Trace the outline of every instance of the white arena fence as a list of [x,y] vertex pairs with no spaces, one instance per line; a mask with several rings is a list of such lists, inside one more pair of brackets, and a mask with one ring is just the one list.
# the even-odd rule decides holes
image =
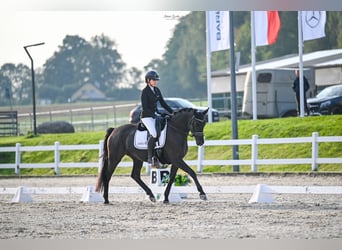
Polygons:
[[[189,166],[197,166],[197,172],[203,172],[203,166],[213,166],[217,165],[221,166],[230,165],[250,165],[252,173],[258,171],[258,165],[270,165],[291,164],[295,165],[302,164],[310,164],[312,171],[317,171],[319,164],[342,164],[342,158],[327,158],[319,157],[319,143],[342,143],[342,136],[318,136],[318,132],[314,132],[311,137],[279,138],[259,139],[257,135],[253,135],[251,139],[223,140],[206,140],[203,146],[198,147],[198,159],[186,161]],[[60,168],[78,168],[101,167],[101,158],[103,147],[103,139],[98,144],[78,145],[61,145],[58,141],[52,146],[22,146],[18,143],[13,147],[0,147],[0,152],[15,152],[15,156],[14,163],[4,163],[0,164],[0,169],[14,169],[16,174],[20,174],[20,169],[29,168],[54,168],[56,175],[60,175]],[[268,144],[298,144],[301,143],[307,143],[311,144],[311,158],[291,158],[281,159],[277,158],[271,159],[259,159],[258,152],[258,146]],[[232,146],[234,145],[249,145],[251,148],[251,158],[238,160],[208,160],[204,159],[205,147],[216,146]],[[68,150],[98,150],[99,160],[96,162],[62,162],[60,159],[61,151]],[[21,152],[32,152],[34,151],[54,151],[54,162],[48,163],[23,163],[21,157]],[[124,161],[119,163],[118,167],[132,167],[133,161]],[[189,147],[197,147],[194,141],[188,141]],[[150,172],[146,163],[144,163],[146,168],[146,173]]]

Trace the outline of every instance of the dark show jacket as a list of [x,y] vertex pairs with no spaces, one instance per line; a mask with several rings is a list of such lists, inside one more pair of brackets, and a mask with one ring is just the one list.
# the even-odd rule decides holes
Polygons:
[[156,118],[157,108],[157,102],[159,101],[162,107],[163,107],[170,113],[174,112],[173,111],[164,100],[161,93],[160,89],[156,87],[154,87],[154,93],[152,90],[150,86],[146,84],[146,87],[142,90],[141,97],[142,109],[141,118],[150,117]]

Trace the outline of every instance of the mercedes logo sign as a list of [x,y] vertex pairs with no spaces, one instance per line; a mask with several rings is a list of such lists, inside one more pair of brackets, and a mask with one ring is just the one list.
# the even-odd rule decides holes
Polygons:
[[319,11],[313,11],[309,12],[306,12],[305,21],[308,26],[312,28],[314,28],[318,26],[321,20],[321,12]]

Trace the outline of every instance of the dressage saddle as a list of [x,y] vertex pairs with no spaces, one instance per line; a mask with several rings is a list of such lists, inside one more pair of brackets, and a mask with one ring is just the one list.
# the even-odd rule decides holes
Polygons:
[[[156,123],[155,125],[157,134],[156,141],[157,143],[159,140],[159,139],[161,132],[165,127],[168,119],[170,119],[170,116],[166,114],[162,114],[162,115],[156,117]],[[161,147],[159,147],[155,149],[155,157],[157,157],[160,163],[164,164],[168,164],[170,163],[166,161],[163,155],[163,148]],[[144,124],[140,121],[137,129],[140,131],[147,131],[147,138],[145,139],[148,139],[150,135],[147,129]]]

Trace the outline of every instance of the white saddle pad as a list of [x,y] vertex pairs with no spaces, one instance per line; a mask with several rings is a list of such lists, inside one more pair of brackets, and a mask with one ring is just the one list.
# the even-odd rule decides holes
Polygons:
[[[134,138],[134,144],[135,148],[145,150],[147,149],[147,143],[148,137],[147,139],[148,133],[147,131],[139,131],[138,129],[135,133]],[[167,124],[166,124],[164,129],[161,132],[159,139],[160,140],[156,142],[156,147],[154,148],[160,148],[164,147],[166,139],[166,136]]]

